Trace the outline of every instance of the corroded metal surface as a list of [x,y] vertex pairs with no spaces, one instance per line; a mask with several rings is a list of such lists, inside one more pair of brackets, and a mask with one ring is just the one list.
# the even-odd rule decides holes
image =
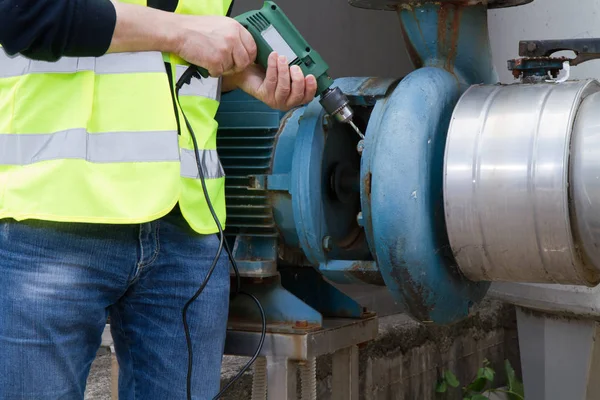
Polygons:
[[387,98],[375,107],[366,134],[366,140],[361,169],[361,193],[363,222],[369,243],[386,285],[396,300],[411,316],[420,321],[444,324],[454,322],[467,316],[471,306],[482,299],[487,289],[487,285],[470,282],[459,273],[451,254],[444,224],[442,190],[443,156],[446,134],[452,110],[461,93],[455,77],[441,68],[421,68],[407,76]]
[[398,86],[374,107],[367,130],[361,168],[362,221],[372,253],[377,262],[385,284],[396,299],[412,317],[421,321],[442,324],[452,323],[467,316],[471,307],[482,299],[488,287],[486,283],[473,283],[461,275],[452,254],[445,229],[442,192],[443,158],[447,130],[453,108],[463,92],[470,84],[497,83],[497,76],[493,67],[488,36],[486,7],[480,4],[468,7],[466,2],[424,3],[417,7],[404,7],[398,10],[404,39],[416,70],[403,79]]
[[[269,333],[264,343],[260,356],[275,356],[286,357],[293,360],[307,360],[311,358],[333,353],[339,350],[374,340],[378,333],[378,317],[372,317],[360,320],[352,319],[325,319],[321,330],[299,334]],[[256,350],[261,333],[239,330],[228,330],[225,348],[225,354],[230,354],[242,356],[252,356]]]
[[502,8],[518,6],[530,3],[534,0],[439,0],[431,1],[399,0],[349,0],[349,4],[355,7],[359,8],[394,11],[404,8],[412,8],[424,4],[452,4],[464,6],[468,6],[484,4],[491,8]]
[[433,67],[444,69],[454,75],[460,83],[467,85],[486,82],[495,83],[498,79],[493,66],[488,33],[487,10],[483,5],[467,6],[458,3],[428,3],[413,7],[405,7],[398,10],[403,39],[414,68]]

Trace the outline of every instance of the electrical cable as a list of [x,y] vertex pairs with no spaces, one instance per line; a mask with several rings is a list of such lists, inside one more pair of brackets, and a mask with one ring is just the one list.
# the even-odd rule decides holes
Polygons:
[[257,350],[251,359],[239,372],[212,400],[219,399],[252,365],[260,354],[266,337],[266,317],[264,309],[258,299],[252,294],[240,291],[241,279],[237,265],[225,237],[222,227],[210,200],[200,159],[198,146],[194,131],[181,106],[179,98],[179,91],[184,84],[190,84],[192,78],[202,79],[196,67],[190,66],[176,83],[175,97],[183,116],[187,128],[190,133],[192,139],[197,167],[203,191],[209,209],[218,229],[219,243],[219,247],[214,259],[204,280],[194,295],[187,301],[182,310],[182,316],[185,333],[188,352],[188,367],[186,383],[187,400],[191,400],[191,386],[193,363],[193,355],[191,339],[187,319],[187,311],[191,305],[200,295],[208,283],[222,252],[224,246],[235,273],[236,281],[235,289],[232,298],[239,294],[245,295],[251,298],[257,306],[260,312],[262,325],[261,334]]

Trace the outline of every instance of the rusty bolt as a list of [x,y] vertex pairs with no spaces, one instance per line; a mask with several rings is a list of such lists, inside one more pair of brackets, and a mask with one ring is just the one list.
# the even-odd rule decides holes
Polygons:
[[331,251],[333,246],[333,240],[331,236],[324,236],[322,240],[322,246],[325,251]]
[[357,224],[361,227],[365,226],[363,224],[364,221],[363,220],[363,213],[361,212],[360,211],[357,215]]
[[308,321],[304,320],[297,320],[299,321],[295,321],[295,328],[307,328],[308,326]]
[[529,42],[531,43],[528,43],[528,51],[530,51],[531,52],[536,50],[537,48],[537,44],[533,42]]

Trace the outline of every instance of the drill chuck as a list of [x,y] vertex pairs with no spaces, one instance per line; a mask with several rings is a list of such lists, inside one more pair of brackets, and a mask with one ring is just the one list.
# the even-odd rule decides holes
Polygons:
[[321,105],[327,113],[335,117],[338,122],[346,123],[352,119],[354,114],[353,111],[349,105],[349,100],[341,90],[337,87],[332,89],[328,88],[321,96],[320,103]]

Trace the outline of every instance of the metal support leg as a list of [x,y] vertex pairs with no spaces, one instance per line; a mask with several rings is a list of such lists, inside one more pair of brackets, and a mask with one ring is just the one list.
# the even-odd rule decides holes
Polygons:
[[316,358],[312,358],[307,361],[303,361],[299,363],[301,376],[301,400],[316,400],[317,398]]
[[254,366],[253,382],[252,387],[252,400],[267,400],[267,363],[265,357],[260,357],[256,359]]
[[118,385],[119,367],[114,346],[114,344],[110,330],[110,325],[106,324],[104,329],[102,335],[101,347],[106,348],[110,352],[111,362],[111,400],[118,400]]
[[[316,361],[319,356],[333,354],[333,375],[332,400],[359,400],[358,344],[367,342],[376,338],[378,333],[378,319],[374,316],[363,319],[325,319],[323,328],[318,330],[292,334],[277,332],[267,334],[261,356],[266,358],[267,392],[267,400],[288,400],[297,399],[297,365],[301,363],[302,385],[302,393],[303,399],[311,400],[316,399]],[[254,354],[261,332],[229,329],[224,354],[250,357]]]
[[119,368],[115,350],[113,345],[110,346],[111,360],[111,400],[118,400],[118,384]]
[[338,351],[333,354],[332,376],[333,380],[332,387],[332,400],[359,400],[359,370],[358,372],[359,360],[358,356],[359,354],[358,347],[355,345]]
[[589,320],[569,320],[549,315],[537,314],[533,315],[518,308],[517,313],[519,340],[525,390],[525,399],[530,400],[594,400],[600,398],[600,381],[596,378],[600,372],[600,327],[597,321]]
[[267,400],[286,400],[297,399],[297,393],[296,370],[295,365],[288,357],[266,357],[267,369]]

